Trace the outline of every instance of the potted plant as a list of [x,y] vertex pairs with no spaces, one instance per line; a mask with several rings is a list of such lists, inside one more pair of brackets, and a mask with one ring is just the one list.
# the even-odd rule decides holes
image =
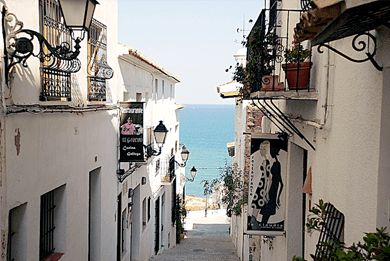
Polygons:
[[311,50],[303,48],[303,46],[297,43],[291,50],[287,49],[285,52],[285,57],[286,63],[282,65],[283,70],[284,69],[289,87],[290,90],[299,89],[297,90],[307,89],[309,84],[310,69],[313,63],[304,61],[311,55]]
[[275,65],[277,58],[280,54],[278,50],[280,50],[279,45],[280,47],[280,40],[277,35],[272,33],[268,33],[265,38],[262,46],[261,61],[260,69],[262,77],[261,91],[277,91],[284,90],[284,84],[279,82],[279,75],[274,75]]

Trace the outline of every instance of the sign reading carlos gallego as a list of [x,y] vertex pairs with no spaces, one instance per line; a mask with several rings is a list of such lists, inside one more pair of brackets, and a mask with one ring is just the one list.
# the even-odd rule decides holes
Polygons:
[[246,230],[247,234],[268,235],[281,235],[285,229],[284,225],[285,215],[285,201],[287,162],[287,141],[280,140],[276,135],[270,134],[260,134],[255,136],[253,135],[251,141],[251,161],[248,202],[248,214]]
[[143,121],[144,103],[140,102],[121,102],[120,105],[121,114],[120,121],[120,162],[144,162],[143,134]]

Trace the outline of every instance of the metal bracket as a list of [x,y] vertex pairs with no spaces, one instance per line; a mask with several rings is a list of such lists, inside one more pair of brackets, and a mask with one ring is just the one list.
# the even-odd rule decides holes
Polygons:
[[[77,37],[75,40],[74,52],[69,43],[65,42],[53,47],[40,33],[27,29],[23,29],[23,22],[19,21],[15,14],[9,13],[6,6],[3,6],[2,13],[2,29],[4,45],[5,63],[5,74],[6,82],[8,82],[8,75],[11,68],[17,64],[27,67],[27,59],[32,56],[39,58],[41,62],[47,62],[48,66],[46,67],[56,69],[71,73],[79,72],[82,63],[77,58],[80,52],[80,43],[83,39],[84,33],[82,38]],[[39,52],[34,53],[34,38],[39,42]]]
[[[118,169],[117,172],[117,176],[120,183],[121,183],[129,176],[133,173],[139,168],[142,166],[138,165],[135,165],[135,163],[132,167],[130,162],[129,167],[129,169],[125,172],[122,170],[124,169]],[[124,172],[123,175],[122,172]],[[121,174],[119,174],[120,172]]]
[[[327,44],[322,43],[318,46],[317,50],[319,53],[323,53],[322,47],[325,47],[329,49],[343,57],[348,60],[356,63],[360,63],[368,61],[372,61],[371,62],[377,70],[382,71],[383,67],[379,66],[379,64],[375,61],[374,57],[376,54],[377,47],[376,43],[376,39],[373,35],[368,32],[364,32],[356,35],[355,36],[352,41],[352,45],[353,49],[357,52],[362,52],[366,50],[365,54],[366,54],[367,57],[363,59],[355,59],[350,57],[334,48]],[[357,39],[364,35],[368,36],[366,41],[362,40],[357,41],[359,40]],[[370,43],[371,42],[373,42],[373,51],[369,51]]]

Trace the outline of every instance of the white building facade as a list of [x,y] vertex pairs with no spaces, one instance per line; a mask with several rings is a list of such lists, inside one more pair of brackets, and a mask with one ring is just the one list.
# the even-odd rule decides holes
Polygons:
[[[288,134],[287,162],[283,167],[287,178],[283,180],[285,197],[284,216],[284,226],[283,233],[270,233],[259,230],[255,232],[246,229],[250,223],[247,216],[232,218],[232,229],[239,252],[243,248],[243,260],[253,260],[247,243],[250,237],[262,237],[261,260],[291,260],[296,255],[311,261],[310,254],[316,254],[320,233],[316,231],[310,235],[305,228],[310,209],[321,199],[333,205],[338,216],[337,229],[331,230],[337,238],[348,246],[362,240],[365,232],[375,232],[376,228],[389,227],[390,178],[388,174],[389,168],[386,158],[388,157],[389,126],[387,118],[388,106],[388,78],[389,50],[388,39],[389,29],[374,21],[387,21],[389,5],[387,1],[314,1],[315,18],[323,19],[321,26],[308,28],[303,27],[302,32],[294,37],[294,28],[301,20],[303,24],[308,16],[301,7],[309,1],[270,1],[259,17],[254,28],[260,28],[268,36],[277,36],[275,41],[270,41],[270,45],[276,52],[270,55],[273,66],[270,76],[278,76],[278,86],[284,88],[264,91],[266,82],[261,74],[257,83],[251,86],[251,94],[242,103],[237,101],[236,120],[236,151],[234,161],[241,165],[241,169],[245,169],[245,156],[248,160],[251,154],[246,154],[245,132],[244,115],[246,104],[256,102],[256,106],[267,120],[263,120],[262,133],[284,133]],[[298,89],[288,81],[282,65],[285,61],[285,50],[295,47],[293,41],[298,41],[306,48],[312,45],[310,84]],[[354,49],[353,38],[357,35],[361,35],[358,41],[366,42],[367,49],[360,52]],[[355,62],[347,59],[334,50],[361,62]],[[331,16],[326,18],[318,14],[322,11]],[[372,54],[372,63],[368,57],[366,53]],[[265,19],[268,23],[262,22],[262,13]],[[318,49],[322,43],[331,47],[323,46]],[[247,209],[252,207],[249,201]],[[283,60],[277,60],[279,55]],[[255,136],[253,132],[249,136]]]
[[[127,241],[133,251],[123,252],[123,259],[128,260],[130,254],[132,260],[149,260],[150,257],[176,245],[176,213],[178,206],[175,197],[182,192],[184,185],[180,177],[184,175],[184,170],[176,163],[181,163],[181,147],[179,143],[179,110],[183,107],[175,102],[175,92],[176,84],[180,82],[178,78],[164,69],[156,63],[152,61],[133,48],[119,44],[118,49],[118,58],[122,83],[123,102],[142,102],[144,106],[144,117],[145,145],[153,142],[154,137],[150,138],[153,129],[162,121],[168,130],[167,138],[159,156],[152,156],[142,163],[136,163],[132,165],[124,162],[120,163],[121,168],[128,169],[131,175],[124,175],[123,181],[119,184],[118,191],[123,191],[122,213],[128,213],[128,202],[132,204],[132,213],[129,221],[131,225],[127,227]],[[129,199],[128,194],[129,189],[134,192],[134,196]]]
[[[74,50],[75,44],[65,26],[56,0],[2,1],[5,31],[2,35],[7,43],[11,33],[16,33],[16,38],[11,38],[9,55],[1,60],[1,94],[2,102],[0,160],[1,231],[2,245],[0,260],[94,260],[147,260],[153,255],[176,244],[176,228],[172,218],[172,200],[181,186],[172,171],[172,181],[162,185],[161,175],[174,155],[180,163],[179,128],[179,107],[174,100],[175,84],[179,82],[174,76],[154,68],[152,72],[146,72],[149,64],[137,58],[142,69],[131,64],[128,69],[118,44],[118,1],[102,1],[97,5],[90,29],[85,34],[77,60],[72,61],[41,59],[31,56],[24,62],[8,68],[16,59],[9,56],[15,48],[14,39],[21,37],[31,38],[28,34],[17,31],[22,20],[23,28],[40,32],[52,47],[67,41]],[[145,103],[145,129],[145,146],[147,134],[162,120],[169,132],[160,157],[153,156],[142,163],[118,163],[121,102],[134,102]],[[33,38],[34,54],[39,53],[39,42]],[[160,231],[158,240],[154,237],[156,229]],[[0,50],[3,55],[5,46],[1,45]],[[156,168],[160,159],[160,171]],[[44,52],[49,53],[48,48],[44,47]],[[130,176],[128,170],[134,170]]]

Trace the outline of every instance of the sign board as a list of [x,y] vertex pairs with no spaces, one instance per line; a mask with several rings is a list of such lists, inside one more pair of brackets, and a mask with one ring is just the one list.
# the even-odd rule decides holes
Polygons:
[[144,162],[144,151],[143,128],[143,121],[144,103],[140,102],[121,102],[120,105],[121,114],[120,119],[120,157],[119,161],[124,162]]
[[252,135],[251,142],[251,151],[248,204],[248,213],[246,230],[247,234],[262,235],[281,235],[284,231],[285,212],[286,206],[285,201],[287,162],[287,151],[288,141],[279,139],[277,135],[269,134],[261,134],[257,135]]

